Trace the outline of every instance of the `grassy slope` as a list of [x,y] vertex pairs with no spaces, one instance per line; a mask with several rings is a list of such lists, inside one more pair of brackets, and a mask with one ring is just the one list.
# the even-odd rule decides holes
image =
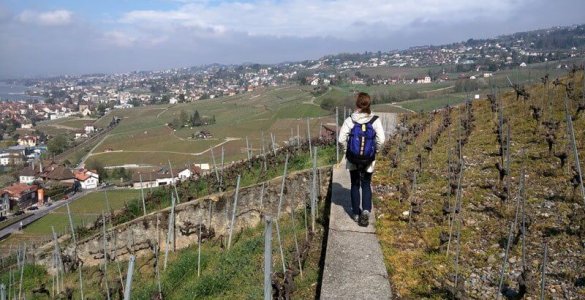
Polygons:
[[[449,257],[439,243],[440,232],[449,232],[442,210],[447,191],[447,151],[454,148],[459,109],[455,109],[452,114],[453,124],[442,134],[430,155],[423,151],[423,172],[417,176],[417,191],[406,201],[399,202],[400,194],[395,187],[405,181],[405,171],[414,168],[416,156],[429,136],[428,127],[402,155],[402,162],[397,169],[390,169],[387,159],[380,162],[381,167],[374,179],[377,186],[387,186],[387,192],[381,192],[376,203],[381,211],[377,224],[380,239],[389,273],[397,295],[406,298],[442,298],[449,294],[445,291],[454,273],[453,243]],[[528,102],[517,101],[511,92],[503,92],[504,117],[511,120],[512,151],[511,156],[511,183],[513,196],[518,192],[520,168],[526,168],[527,214],[532,223],[527,232],[527,250],[528,270],[533,278],[538,278],[543,239],[549,242],[549,263],[559,267],[556,279],[548,283],[547,293],[561,285],[572,286],[583,272],[580,255],[575,256],[570,253],[582,253],[579,238],[564,229],[575,209],[582,204],[578,197],[572,199],[567,170],[559,170],[559,159],[549,156],[544,136],[545,130],[531,118],[528,106],[532,104],[545,107],[543,119],[552,118],[561,122],[557,134],[556,152],[561,151],[567,144],[561,88],[551,89],[551,105],[546,104],[542,84],[529,89],[532,97]],[[475,127],[463,152],[467,167],[463,176],[463,226],[461,234],[460,275],[465,282],[466,291],[470,290],[470,276],[475,276],[486,293],[495,295],[503,250],[510,222],[514,217],[514,206],[512,200],[503,206],[491,191],[480,187],[488,183],[497,184],[497,170],[493,167],[498,158],[493,154],[497,152],[496,136],[493,132],[496,119],[486,100],[474,101]],[[412,226],[400,215],[409,209],[409,200],[419,199],[423,201],[423,213],[414,217]],[[585,118],[580,117],[574,123],[581,158],[585,154],[582,138],[585,133]],[[515,260],[511,267],[515,272],[519,269],[521,246],[511,247],[511,255]],[[536,296],[539,279],[530,282],[529,294]],[[578,92],[583,85],[581,72],[575,80]],[[572,292],[584,297],[585,289],[576,287]],[[438,114],[433,123],[433,131],[439,126],[440,118]],[[420,116],[411,122],[421,122],[428,115]],[[573,113],[577,104],[571,103]],[[509,279],[513,288],[516,284]],[[560,267],[561,261],[567,264]]]

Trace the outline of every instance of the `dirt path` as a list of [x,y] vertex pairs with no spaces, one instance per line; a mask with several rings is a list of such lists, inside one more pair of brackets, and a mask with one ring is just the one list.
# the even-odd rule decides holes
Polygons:
[[305,101],[301,102],[304,104],[308,104],[316,106],[320,106],[314,102],[316,98],[313,95],[309,101]]
[[92,155],[93,151],[103,143],[110,135],[111,134],[107,134],[97,143],[96,144],[86,155],[84,155],[77,167],[77,168],[81,168],[85,166],[85,161]]
[[165,108],[164,108],[162,112],[161,110],[161,112],[157,114],[156,118],[158,119],[162,114],[169,110],[172,106],[170,106]]
[[452,86],[442,87],[444,88],[439,88],[434,90],[422,91],[422,93],[431,93],[445,90],[455,88],[455,87],[453,84]]

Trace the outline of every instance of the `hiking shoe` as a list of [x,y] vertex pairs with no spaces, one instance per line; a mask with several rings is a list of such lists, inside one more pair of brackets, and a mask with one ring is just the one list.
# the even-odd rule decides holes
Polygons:
[[361,214],[358,221],[358,225],[360,226],[367,227],[369,223],[369,211],[365,210],[361,213]]
[[360,216],[359,214],[355,214],[353,215],[352,216],[352,220],[357,223],[359,220]]

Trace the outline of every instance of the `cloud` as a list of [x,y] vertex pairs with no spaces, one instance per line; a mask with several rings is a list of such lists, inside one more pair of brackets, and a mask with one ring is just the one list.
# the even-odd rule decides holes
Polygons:
[[105,33],[103,37],[105,42],[116,46],[123,47],[130,47],[134,45],[137,40],[138,39],[126,33],[119,31],[110,31]]
[[137,70],[152,70],[212,63],[241,63],[245,62],[272,63],[318,58],[324,55],[344,52],[385,51],[419,45],[450,43],[475,38],[493,37],[497,35],[553,26],[582,23],[582,12],[585,8],[585,0],[565,0],[562,5],[550,0],[501,0],[479,1],[453,0],[419,0],[415,2],[391,0],[292,0],[288,1],[276,0],[172,0],[174,9],[158,9],[125,11],[103,15],[87,15],[64,7],[53,11],[29,10],[12,12],[0,2],[0,78],[27,76],[101,72],[123,72]]
[[43,12],[39,12],[27,10],[25,10],[17,16],[18,20],[24,23],[30,23],[39,25],[50,26],[57,26],[70,24],[72,21],[73,13],[68,10],[56,10]]
[[528,0],[507,1],[503,0],[481,1],[450,0],[444,1],[427,0],[411,1],[383,0],[369,0],[359,1],[345,0],[331,1],[294,0],[286,1],[218,2],[188,2],[173,10],[136,10],[124,13],[118,21],[123,24],[130,24],[141,27],[170,28],[180,26],[196,26],[202,28],[222,29],[220,31],[236,31],[256,36],[332,37],[355,40],[373,31],[373,36],[378,32],[397,32],[408,30],[413,21],[450,23],[489,17],[495,21],[505,18],[527,4]]

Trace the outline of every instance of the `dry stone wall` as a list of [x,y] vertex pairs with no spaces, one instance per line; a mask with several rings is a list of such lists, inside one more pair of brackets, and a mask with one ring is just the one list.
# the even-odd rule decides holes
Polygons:
[[[199,226],[201,226],[202,241],[212,238],[221,238],[227,236],[232,212],[235,190],[214,194],[188,202],[178,204],[175,209],[175,242],[170,246],[176,249],[181,249],[198,242]],[[106,236],[108,248],[107,253],[109,260],[117,259],[126,260],[132,255],[142,256],[153,253],[157,243],[161,254],[165,252],[171,209],[167,208],[106,230]],[[276,216],[278,208],[282,178],[281,176],[270,181],[256,185],[240,188],[237,204],[234,234],[245,228],[258,225],[265,214]],[[310,204],[310,190],[312,186],[312,169],[288,174],[285,182],[284,195],[281,213],[289,213],[293,209],[301,208],[306,204]],[[103,262],[104,253],[103,248],[103,235],[100,233],[78,242],[77,256],[85,266],[97,265]],[[318,170],[318,198],[321,202],[325,197],[330,184],[331,176],[331,167],[323,167]],[[37,254],[38,262],[52,271],[53,262],[52,258],[51,247],[42,247]],[[67,269],[68,257],[74,257],[74,246],[70,243],[64,250],[64,261]]]

